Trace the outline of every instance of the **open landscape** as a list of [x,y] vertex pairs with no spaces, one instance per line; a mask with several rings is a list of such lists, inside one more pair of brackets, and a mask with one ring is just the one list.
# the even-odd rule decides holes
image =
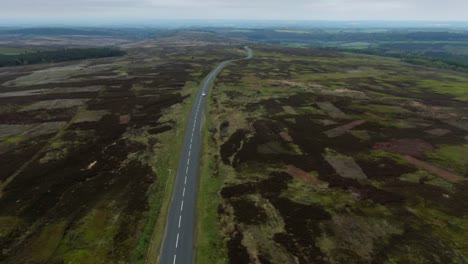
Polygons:
[[242,1],[88,0],[80,2],[66,0],[14,1],[3,4],[0,14],[0,264],[363,264],[468,264],[468,26],[466,1],[407,0],[351,1]]
[[254,59],[230,65],[218,78],[211,95],[199,205],[201,243],[199,251],[199,263],[466,263],[468,256],[466,234],[468,230],[467,178],[468,174],[468,77],[464,74],[444,72],[403,63],[395,59],[322,50],[266,46],[254,46]]
[[[165,209],[170,198],[170,190],[180,149],[180,142],[192,96],[200,82],[216,63],[223,59],[238,57],[242,52],[242,47],[227,46],[219,42],[199,41],[196,33],[185,32],[170,38],[141,41],[130,41],[115,47],[127,55],[107,58],[0,68],[0,227],[1,263],[144,263],[153,234],[160,241],[163,232]],[[159,218],[159,228],[155,228]]]

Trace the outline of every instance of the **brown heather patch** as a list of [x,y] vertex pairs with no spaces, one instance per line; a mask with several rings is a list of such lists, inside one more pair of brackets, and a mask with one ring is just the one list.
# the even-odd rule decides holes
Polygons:
[[421,139],[393,139],[388,142],[382,142],[374,144],[374,149],[378,149],[394,153],[407,155],[412,156],[421,157],[425,153],[433,150],[434,149],[432,145]]
[[463,179],[464,178],[460,176],[449,172],[445,170],[438,168],[418,159],[415,158],[405,154],[404,158],[405,160],[414,165],[428,171],[445,179],[449,181],[455,182]]
[[316,185],[320,183],[320,180],[316,177],[306,172],[301,169],[296,167],[293,165],[288,165],[287,168],[286,172],[293,177],[298,178],[305,182],[309,184]]

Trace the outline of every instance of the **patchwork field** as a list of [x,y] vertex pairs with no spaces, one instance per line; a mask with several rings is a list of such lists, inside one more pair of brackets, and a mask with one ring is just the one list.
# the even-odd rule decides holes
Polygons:
[[198,263],[466,263],[468,259],[468,191],[468,79],[466,75],[409,65],[395,59],[308,49],[254,46],[255,57],[249,61],[233,63],[220,74],[210,97],[209,115],[207,121],[199,206],[199,226]]
[[[191,96],[197,89],[200,81],[220,61],[237,57],[243,50],[213,42],[198,43],[191,36],[182,34],[168,38],[127,42],[119,47],[128,54],[121,57],[0,68],[0,249],[0,263],[144,263],[150,242],[156,253],[162,236],[165,217],[162,213],[171,195],[166,192],[172,185],[187,114],[191,105]],[[94,39],[82,37],[79,42],[93,43]],[[73,43],[74,37],[62,38],[65,43]],[[158,257],[152,253],[150,260]],[[30,42],[38,41],[34,37]]]

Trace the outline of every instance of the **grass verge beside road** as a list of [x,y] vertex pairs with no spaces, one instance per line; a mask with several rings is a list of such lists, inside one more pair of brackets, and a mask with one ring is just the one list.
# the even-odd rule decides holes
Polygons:
[[218,192],[221,188],[223,182],[220,175],[216,176],[213,159],[213,155],[217,150],[216,143],[212,140],[210,131],[214,125],[211,118],[211,106],[212,102],[211,98],[212,88],[207,96],[208,100],[206,108],[206,116],[203,131],[203,141],[200,174],[198,200],[197,203],[197,222],[196,263],[228,263],[224,242],[219,232],[220,228],[217,218],[217,211],[221,200],[213,198],[218,196]]
[[[161,244],[164,235],[165,225],[168,209],[172,195],[173,186],[177,172],[177,168],[181,153],[182,146],[189,114],[193,105],[200,82],[187,84],[183,95],[190,94],[190,97],[181,104],[177,105],[170,109],[171,113],[164,115],[165,120],[161,121],[171,120],[176,121],[175,125],[173,129],[159,135],[159,147],[158,151],[160,154],[155,159],[153,169],[159,177],[150,196],[150,207],[148,219],[143,231],[138,248],[136,250],[136,263],[157,263],[159,256]],[[170,144],[165,144],[165,142],[173,142]]]

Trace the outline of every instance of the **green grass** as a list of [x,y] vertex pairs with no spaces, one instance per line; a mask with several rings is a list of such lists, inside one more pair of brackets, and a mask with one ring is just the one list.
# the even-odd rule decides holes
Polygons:
[[[426,206],[421,206],[412,209],[411,212],[418,216],[420,219],[424,219],[425,222],[430,224],[433,228],[433,232],[438,236],[444,240],[453,242],[453,249],[465,255],[468,255],[468,239],[467,241],[466,236],[468,229],[468,221],[464,218],[453,217],[442,212]],[[465,263],[463,257],[459,256],[460,263]]]
[[449,169],[453,169],[462,174],[468,174],[468,145],[442,145],[435,150],[425,155],[434,163]]
[[373,160],[377,160],[382,158],[386,158],[391,159],[399,164],[406,165],[408,165],[407,161],[404,160],[400,155],[389,152],[388,152],[381,150],[374,150],[374,149],[364,153],[361,153],[355,157],[357,158],[371,161]]
[[[220,201],[218,192],[222,188],[223,180],[221,174],[217,177],[214,176],[214,163],[212,155],[218,151],[210,139],[210,128],[214,126],[211,118],[205,118],[205,123],[203,129],[203,143],[200,174],[200,185],[198,194],[197,209],[198,214],[197,219],[198,224],[197,229],[197,263],[215,263],[219,264],[228,262],[225,246],[220,233],[221,228],[217,216],[217,212]],[[213,89],[212,88],[207,96],[208,100],[205,113],[211,116],[212,94]]]
[[2,239],[6,238],[11,235],[14,231],[24,224],[23,220],[21,218],[12,216],[0,216],[0,239]]
[[444,80],[438,80],[430,79],[423,80],[419,83],[422,87],[437,93],[450,95],[457,99],[464,101],[468,101],[468,78],[464,78],[459,81],[454,81],[448,82]]
[[[214,198],[219,196],[218,191],[222,188],[223,182],[221,176],[217,178],[213,176],[214,174],[214,165],[211,153],[207,152],[206,147],[202,159],[202,165],[200,183],[200,189],[198,199],[198,225],[197,244],[198,248],[197,255],[197,263],[228,263],[227,259],[225,246],[220,233],[221,228],[217,216],[217,210],[221,200]],[[205,143],[209,140],[208,136],[204,136]],[[208,135],[207,130],[205,135]]]
[[[313,187],[308,184],[302,182],[298,180],[292,180],[288,185],[288,189],[284,191],[282,195],[296,202],[303,204],[320,204],[324,208],[328,210],[337,210],[342,209],[346,206],[350,204],[354,204],[357,199],[350,194],[343,191],[334,191],[326,187],[326,184],[322,184]],[[318,176],[317,172],[313,172],[314,177]]]
[[[372,125],[353,131],[363,138],[370,137],[369,141],[346,154],[355,158],[358,164],[386,165],[387,157],[401,165],[412,166],[400,155],[372,149],[372,144],[396,137],[404,137],[404,130],[399,135],[386,135],[387,128],[399,127],[408,124],[416,126],[404,129],[421,129],[422,135],[427,128],[418,125],[420,120],[430,123],[431,118],[421,117],[418,111],[412,112],[407,109],[412,101],[426,103],[425,99],[434,96],[432,86],[420,85],[420,80],[430,79],[440,83],[463,83],[464,78],[432,69],[410,66],[393,59],[362,55],[347,55],[343,58],[331,58],[316,56],[287,55],[288,48],[283,54],[279,51],[257,51],[255,60],[244,68],[225,72],[219,77],[222,82],[214,91],[216,100],[211,107],[216,111],[207,113],[213,118],[208,120],[204,132],[204,149],[198,206],[199,217],[198,236],[198,263],[226,263],[228,250],[225,241],[231,237],[232,227],[237,224],[244,237],[242,243],[252,255],[263,256],[269,250],[277,252],[276,246],[280,244],[266,244],[273,239],[268,230],[271,220],[265,225],[247,225],[237,221],[230,210],[224,213],[217,212],[219,204],[230,206],[219,196],[219,191],[225,186],[257,182],[273,168],[284,172],[280,165],[260,162],[244,163],[234,169],[220,163],[217,169],[213,156],[219,153],[219,144],[215,144],[208,135],[208,128],[218,128],[219,121],[230,120],[229,132],[251,127],[255,120],[277,120],[292,116],[324,114],[314,104],[314,96],[319,101],[330,101],[347,114],[348,119],[365,119]],[[412,228],[437,225],[444,221],[435,220],[428,212],[429,222],[422,213],[414,222],[399,213],[414,205],[413,200],[389,207],[374,201],[374,193],[370,199],[362,198],[361,189],[347,190],[328,186],[326,177],[319,177],[325,182],[312,186],[293,178],[281,196],[300,204],[311,204],[319,206],[331,214],[336,221],[322,221],[317,228],[327,230],[335,227],[337,232],[325,232],[321,241],[319,231],[310,243],[320,247],[330,256],[329,262],[343,263],[347,262],[371,260],[377,254],[385,258],[400,254],[407,249],[410,257],[424,258],[428,255],[417,254],[418,246],[403,244],[404,249],[380,250],[395,246],[394,241],[390,239],[392,235],[402,235],[405,239],[412,236],[402,231]],[[440,199],[447,199],[441,194],[454,195],[456,183],[451,183],[422,170],[392,180],[371,178],[359,181],[365,195],[368,190],[379,189],[397,194],[402,188],[393,189],[395,181],[404,186],[412,187],[422,179],[434,190],[441,190]],[[467,155],[461,148],[448,148],[435,155],[448,163],[460,164]],[[268,113],[268,106],[262,106],[262,100],[274,98],[284,109],[278,115]],[[348,99],[338,94],[335,88],[364,92],[368,98]],[[301,92],[312,98],[298,105],[280,99]],[[247,121],[245,126],[231,126],[232,110]],[[296,85],[272,86],[284,80],[300,80],[302,85]],[[451,242],[453,234],[443,234],[433,238]],[[350,108],[376,113],[376,116],[356,114]],[[466,230],[457,219],[453,224],[460,231]],[[235,98],[229,98],[226,91],[236,91]],[[248,199],[263,202],[249,193]],[[243,107],[252,103],[260,103],[249,109]],[[419,197],[417,188],[409,197]],[[321,73],[315,72],[315,65],[320,65]],[[429,246],[430,254],[437,246]],[[323,84],[322,88],[309,84]],[[437,140],[427,139],[432,145]],[[463,241],[460,236],[452,241]],[[441,232],[447,227],[443,222]],[[313,141],[313,133],[307,140]],[[214,176],[218,168],[220,176]],[[372,169],[362,165],[364,170]],[[325,99],[319,94],[326,94]],[[447,107],[447,114],[452,110]],[[333,96],[337,101],[328,98]],[[336,120],[340,125],[342,120]],[[323,150],[317,146],[317,151]],[[432,233],[427,237],[432,239]]]
[[64,257],[63,259],[64,263],[96,263],[96,258],[91,254],[89,250],[82,249],[78,249],[76,250],[72,250],[67,253]]
[[76,224],[72,225],[60,242],[60,245],[54,253],[54,260],[67,260],[73,263],[83,263],[81,261],[92,259],[94,263],[105,263],[110,260],[108,253],[112,252],[114,243],[113,242],[118,230],[118,222],[119,218],[117,213],[111,208],[92,209],[89,213]]
[[31,260],[37,263],[47,263],[49,259],[55,251],[59,245],[64,234],[67,223],[64,221],[55,223],[51,223],[44,227],[42,231],[38,237],[34,240],[32,248],[33,249],[30,256],[30,260]]
[[18,143],[24,140],[25,138],[26,137],[19,135],[15,135],[17,136],[6,137],[8,138],[4,139],[2,143],[9,144],[11,144]]
[[160,142],[171,142],[171,144],[161,144],[159,151],[160,155],[158,155],[153,165],[153,169],[157,174],[159,178],[155,187],[154,185],[149,199],[150,209],[148,213],[148,218],[143,229],[142,234],[134,253],[134,263],[156,263],[159,255],[165,227],[168,210],[172,195],[173,186],[177,171],[177,166],[180,158],[183,140],[187,123],[187,119],[194,103],[196,91],[198,91],[199,83],[191,83],[187,85],[187,92],[191,93],[190,98],[181,104],[170,110],[171,112],[164,115],[165,120],[173,120],[177,121],[175,127],[171,130],[158,135]]
[[453,191],[453,183],[449,182],[438,176],[432,174],[424,170],[418,170],[418,171],[400,176],[400,180],[410,182],[416,183],[420,183],[423,179],[425,184],[429,184],[435,186],[437,186],[443,188],[448,191],[451,192]]
[[112,239],[117,230],[113,230],[111,222],[114,215],[112,211],[95,209],[89,214],[85,220],[85,223],[82,230],[83,234],[83,238],[88,241],[97,241],[106,238]]

